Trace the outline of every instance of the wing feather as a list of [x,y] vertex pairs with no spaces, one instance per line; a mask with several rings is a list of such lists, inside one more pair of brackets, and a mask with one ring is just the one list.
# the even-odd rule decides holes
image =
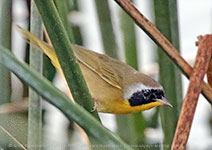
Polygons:
[[[116,65],[117,64],[120,62],[116,60],[109,57],[108,56],[97,53],[80,46],[76,45],[72,45],[72,47],[77,58],[80,63],[81,63],[99,75],[101,78],[114,87],[119,88],[117,89],[122,89],[122,78],[117,70],[113,69],[114,67],[115,66],[111,66],[111,61],[117,61]],[[28,31],[20,27],[18,27],[27,40],[29,40],[29,43],[37,47],[43,51],[51,60],[53,65],[59,70],[61,70],[61,68],[55,52],[52,46],[41,40]]]
[[116,70],[113,69],[113,65],[112,67],[110,61],[112,61],[113,60],[109,57],[105,55],[100,54],[86,49],[82,47],[77,45],[73,45],[72,47],[74,50],[75,54],[79,61],[88,67],[95,72],[104,80],[108,83],[117,88],[121,89],[121,76],[118,75],[116,71]]

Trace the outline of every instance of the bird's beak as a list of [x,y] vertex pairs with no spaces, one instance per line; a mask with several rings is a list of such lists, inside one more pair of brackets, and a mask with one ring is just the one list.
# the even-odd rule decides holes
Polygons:
[[173,107],[169,101],[164,97],[161,99],[157,99],[155,100],[163,104],[164,105],[166,105],[170,107]]

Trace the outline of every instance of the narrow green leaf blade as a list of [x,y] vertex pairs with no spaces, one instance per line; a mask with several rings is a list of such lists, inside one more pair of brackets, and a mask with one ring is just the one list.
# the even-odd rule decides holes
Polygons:
[[[10,50],[11,50],[11,34],[12,16],[12,0],[2,0],[0,3],[0,45],[2,45]],[[0,66],[0,104],[3,104],[10,101],[11,91],[11,80],[10,73],[8,69],[1,65]]]
[[[93,102],[85,81],[82,74],[76,59],[72,50],[70,41],[69,40],[68,35],[65,30],[65,28],[55,6],[53,1],[51,0],[35,0],[36,5],[39,11],[50,38],[63,71],[67,82],[75,101],[81,105],[87,110],[91,112],[93,108]],[[99,118],[97,112],[93,110],[92,114],[97,118]]]
[[33,70],[29,68],[26,64],[24,64],[19,61],[5,48],[1,46],[0,47],[0,63],[2,64],[9,69],[14,73],[21,79],[26,82],[26,83],[43,97],[49,102],[55,106],[63,112],[69,120],[73,120],[74,121],[78,124],[89,134],[93,136],[101,142],[110,148],[116,150],[118,149],[123,150],[131,150],[131,148],[118,137],[107,129],[102,126],[99,121],[98,121],[89,113],[79,105],[78,104],[74,104],[67,96],[52,85],[49,81]]
[[[177,123],[179,112],[180,107],[180,103],[182,100],[181,78],[179,71],[174,65],[165,53],[159,48],[158,49],[158,59],[160,70],[160,80],[163,87],[166,92],[166,96],[173,106],[174,106],[172,110],[166,107],[161,107],[160,110],[162,124],[164,136],[164,144],[167,145],[171,145],[175,130]],[[154,0],[155,15],[156,23],[157,28],[173,43],[176,48],[179,48],[178,24],[177,19],[177,11],[176,0],[166,0],[162,1]],[[170,149],[170,147],[164,147],[164,149]]]
[[[37,150],[41,149],[42,142],[41,138],[42,124],[42,114],[41,97],[34,91],[30,88],[29,89],[29,99],[28,118],[28,142],[27,142],[29,150]],[[33,0],[31,2],[31,4],[30,31],[34,34],[39,37],[42,37],[43,33],[42,26],[42,21],[40,17],[39,13]],[[29,62],[31,67],[33,68],[41,74],[42,74],[43,66],[43,55],[41,51],[35,49],[34,47],[30,46],[30,58]]]

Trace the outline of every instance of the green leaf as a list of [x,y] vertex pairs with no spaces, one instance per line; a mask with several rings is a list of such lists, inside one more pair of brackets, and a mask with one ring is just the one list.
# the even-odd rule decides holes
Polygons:
[[98,121],[89,113],[86,110],[76,103],[73,103],[65,94],[60,91],[55,87],[46,79],[36,72],[28,67],[26,64],[22,63],[15,58],[7,49],[1,46],[0,47],[0,63],[2,64],[9,69],[21,79],[24,81],[32,88],[44,98],[63,112],[69,120],[73,120],[74,121],[80,126],[90,135],[91,135],[104,144],[110,148],[115,150],[119,149],[124,150],[131,150],[131,148],[118,137],[110,131],[102,126],[99,121]]
[[118,58],[117,47],[114,32],[112,24],[112,20],[111,18],[110,11],[108,3],[108,0],[95,0],[97,12],[99,22],[101,33],[101,35],[103,43],[105,53],[110,56],[114,58]]
[[[162,124],[164,135],[164,144],[167,145],[171,145],[174,134],[176,127],[180,109],[182,107],[180,107],[182,100],[181,78],[179,70],[177,68],[164,52],[159,47],[158,49],[158,59],[160,70],[160,81],[165,90],[166,94],[165,94],[167,98],[171,103],[174,106],[173,109],[170,109],[163,107],[160,108],[160,112],[161,116]],[[177,11],[176,0],[164,0],[162,1],[154,0],[155,14],[156,26],[173,44],[178,50],[179,46],[178,25],[177,18]],[[170,147],[164,147],[164,149],[170,149]]]
[[[147,123],[141,112],[138,112],[138,113],[122,115],[117,115],[116,117],[118,134],[123,140],[131,144],[137,145],[141,145],[145,144],[145,139],[144,132]],[[138,69],[137,56],[136,40],[135,33],[134,23],[132,19],[122,10],[120,12],[121,23],[121,27],[123,35],[125,54],[127,64],[131,66],[136,69]],[[126,128],[126,126],[128,126],[131,128]]]
[[[57,11],[57,9],[52,0],[35,0],[36,5],[39,11],[50,38],[61,66],[67,82],[75,101],[81,105],[87,110],[88,110],[90,113],[93,108],[93,102],[85,81],[82,74],[76,59],[72,50],[68,35]],[[95,111],[91,113],[97,118],[99,118],[97,112]]]
[[[12,16],[12,0],[2,0],[0,6],[0,44],[7,48],[9,49],[7,50],[11,50],[11,34]],[[10,73],[8,69],[1,65],[0,66],[0,104],[3,104],[9,102],[11,97],[11,78]]]
[[[30,88],[29,89],[29,101],[28,127],[28,149],[31,150],[37,150],[41,149],[42,141],[41,142],[42,121],[42,114],[41,97],[34,91]],[[38,11],[35,4],[33,0],[31,2],[31,6],[30,29],[32,33],[39,37],[42,37],[43,33],[42,26],[42,21]],[[42,52],[31,46],[30,47],[30,66],[36,70],[41,74],[42,74],[43,66],[43,56]]]

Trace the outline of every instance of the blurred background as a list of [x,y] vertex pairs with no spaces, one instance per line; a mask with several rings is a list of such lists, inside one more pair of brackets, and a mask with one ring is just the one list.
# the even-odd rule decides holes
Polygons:
[[[113,0],[61,0],[63,6],[66,11],[64,19],[68,26],[68,32],[73,32],[75,43],[100,53],[104,53],[125,62],[155,79],[160,81],[166,91],[166,95],[175,108],[172,109],[164,107],[156,108],[140,113],[125,115],[118,115],[99,113],[102,122],[105,127],[115,132],[127,143],[136,149],[170,149],[171,144],[182,103],[182,99],[185,95],[188,85],[188,81],[180,72],[177,68],[152,40],[138,27],[134,23],[122,9]],[[180,52],[185,59],[192,65],[195,59],[197,48],[195,44],[199,35],[210,34],[212,30],[212,0],[206,0],[203,1],[199,0],[164,0],[160,1],[154,0],[134,0],[133,2],[138,9],[169,39]],[[11,135],[21,143],[26,146],[27,142],[27,109],[28,87],[21,82],[15,75],[11,74],[0,65],[0,125],[4,127]],[[82,130],[75,124],[68,121],[62,113],[53,106],[43,100],[43,128],[42,132],[43,140],[43,149],[56,149],[61,150],[65,149],[88,150],[88,139]],[[30,0],[0,0],[0,43],[11,50],[21,61],[29,62],[29,47],[16,28],[17,25],[29,30],[30,8]],[[211,107],[204,97],[200,96],[189,138],[187,150],[209,150],[212,146],[212,124]],[[46,69],[43,72],[44,76],[54,83],[55,86],[67,93],[68,89],[63,79],[57,73],[46,56],[43,60]],[[20,149],[14,146],[7,134],[0,131],[0,145],[6,149]],[[57,7],[57,0],[54,1]],[[5,95],[5,91],[10,94]]]

